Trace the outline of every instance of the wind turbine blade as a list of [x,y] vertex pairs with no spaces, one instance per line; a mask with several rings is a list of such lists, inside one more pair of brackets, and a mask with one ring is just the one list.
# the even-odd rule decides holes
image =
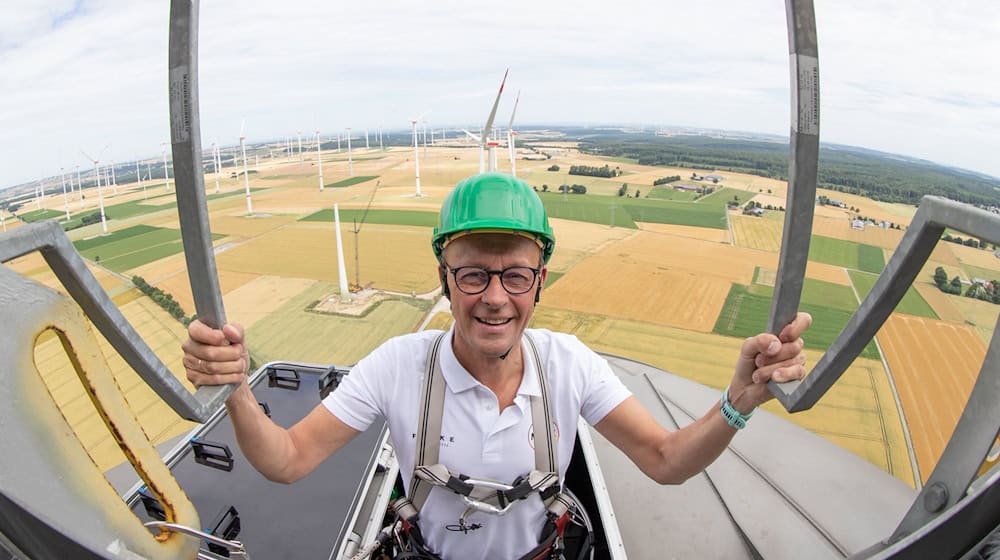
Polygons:
[[85,151],[81,150],[81,154],[89,161],[93,163],[94,162],[95,162],[94,158],[93,158],[86,153]]
[[239,137],[242,139],[244,138],[245,124],[245,119],[244,117],[241,121],[241,128]]
[[491,130],[501,96],[502,96],[503,89],[509,70],[508,68],[505,73],[487,121],[482,134],[482,144],[485,146]]
[[430,110],[426,110],[414,119],[410,119],[419,122],[431,112]]
[[518,104],[519,101],[520,91],[518,91],[515,101],[515,104],[509,121],[508,128],[508,133],[512,128],[513,124]]
[[481,141],[481,137],[476,135],[465,129],[462,129],[466,134],[478,143],[482,142]]

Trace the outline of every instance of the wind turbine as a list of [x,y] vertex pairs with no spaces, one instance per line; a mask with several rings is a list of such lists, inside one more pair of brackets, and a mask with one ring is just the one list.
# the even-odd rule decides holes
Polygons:
[[220,175],[220,166],[217,143],[213,142],[212,145],[212,149],[213,165],[215,176],[215,180],[216,194],[220,193],[219,173]]
[[508,126],[507,133],[508,139],[509,156],[511,168],[511,174],[516,177],[516,163],[514,138],[516,134],[513,129],[513,124],[519,100],[520,91],[518,91]]
[[494,140],[490,140],[489,138],[498,105],[509,70],[506,70],[493,106],[485,126],[478,136],[465,129],[462,130],[470,137],[478,142],[480,146],[480,173],[483,173],[485,165],[484,160],[487,150],[489,154],[489,171],[492,172],[496,170],[495,148],[499,144]]
[[302,147],[301,130],[297,130],[298,138],[298,149],[299,157],[300,161],[304,161],[304,155],[303,157]]
[[322,162],[321,142],[319,134],[319,129],[317,129],[315,133],[316,137],[317,159],[318,164],[319,182],[319,188],[320,192],[324,192],[324,182]]
[[79,165],[76,165],[77,181],[77,186],[79,197],[80,207],[83,207],[84,200],[82,190],[82,183]]
[[111,182],[113,189],[113,195],[117,196],[117,184],[115,170],[115,161],[112,159],[110,167],[111,178]]
[[161,142],[164,169],[165,185],[166,190],[169,192],[169,175],[168,170],[167,157],[166,142]]
[[366,126],[365,131],[365,132],[366,151],[370,150],[369,141],[369,132]]
[[66,218],[67,223],[70,219],[70,213],[66,185],[64,169],[61,166],[60,170],[62,187],[64,198],[64,203]]
[[81,152],[87,159],[92,161],[94,165],[96,181],[97,181],[97,189],[99,197],[99,208],[103,235],[108,233],[101,186],[100,181],[99,160],[91,157],[85,152],[81,151]]
[[[245,192],[248,216],[253,216],[251,197],[248,174],[245,145],[245,137],[244,133],[245,123],[245,117],[241,123],[241,129],[239,139],[243,160],[245,187]],[[301,134],[299,138],[300,152],[301,157]]]
[[427,112],[425,112],[415,119],[411,119],[413,143],[414,149],[415,173],[415,182],[416,186],[415,197],[422,197],[419,167],[420,152],[419,154],[418,138],[416,127],[417,122],[425,116]]
[[351,127],[346,127],[347,135],[348,159],[348,169],[349,177],[353,177],[353,171],[351,145]]

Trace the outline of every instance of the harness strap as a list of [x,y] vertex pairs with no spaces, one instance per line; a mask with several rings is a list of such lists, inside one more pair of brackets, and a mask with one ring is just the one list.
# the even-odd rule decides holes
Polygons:
[[[415,466],[407,498],[398,500],[395,506],[397,513],[405,519],[416,520],[433,486],[442,486],[460,495],[482,502],[494,502],[502,509],[510,502],[525,498],[534,492],[539,492],[547,509],[558,518],[567,510],[560,499],[558,452],[554,437],[547,379],[536,345],[528,333],[523,333],[538,376],[541,397],[530,397],[533,429],[538,432],[534,438],[535,470],[511,484],[509,489],[502,490],[493,485],[482,486],[465,482],[469,477],[452,473],[438,461],[446,382],[441,371],[440,360],[441,346],[447,333],[443,333],[435,339],[428,356],[424,382],[422,386],[417,426]],[[540,437],[539,427],[544,427],[544,437]]]

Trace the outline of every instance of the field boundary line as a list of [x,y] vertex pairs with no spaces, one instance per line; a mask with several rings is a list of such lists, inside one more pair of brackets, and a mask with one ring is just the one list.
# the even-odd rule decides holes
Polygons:
[[[921,490],[923,486],[919,468],[911,439],[909,427],[894,378],[886,358],[886,355],[876,335],[871,339],[875,344],[880,356],[899,416],[907,451],[910,461],[913,474],[913,480],[914,486],[917,491]],[[851,288],[860,306],[861,302],[859,295],[849,274],[847,275],[850,282]]]

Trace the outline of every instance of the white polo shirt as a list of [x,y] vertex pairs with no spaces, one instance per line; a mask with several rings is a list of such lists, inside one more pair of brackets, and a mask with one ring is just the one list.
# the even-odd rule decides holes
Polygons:
[[[497,397],[468,373],[453,354],[450,330],[441,351],[441,370],[447,386],[441,432],[440,461],[454,473],[509,483],[534,469],[534,456],[530,396],[540,396],[538,375],[527,347],[522,347],[524,375],[513,405],[498,413]],[[414,464],[418,403],[429,350],[440,331],[425,331],[390,339],[358,363],[339,387],[322,402],[337,418],[359,431],[366,430],[380,415],[387,421],[405,486],[408,490]],[[579,416],[594,425],[631,394],[603,359],[573,336],[540,329],[530,329],[548,378],[557,434],[560,476],[564,478],[572,453]],[[537,494],[515,504],[504,516],[476,512],[467,516],[467,524],[481,524],[480,528],[465,533],[454,531],[466,507],[459,497],[447,490],[434,486],[421,512],[420,528],[429,546],[445,559],[518,558],[536,545],[545,519],[545,510]]]

